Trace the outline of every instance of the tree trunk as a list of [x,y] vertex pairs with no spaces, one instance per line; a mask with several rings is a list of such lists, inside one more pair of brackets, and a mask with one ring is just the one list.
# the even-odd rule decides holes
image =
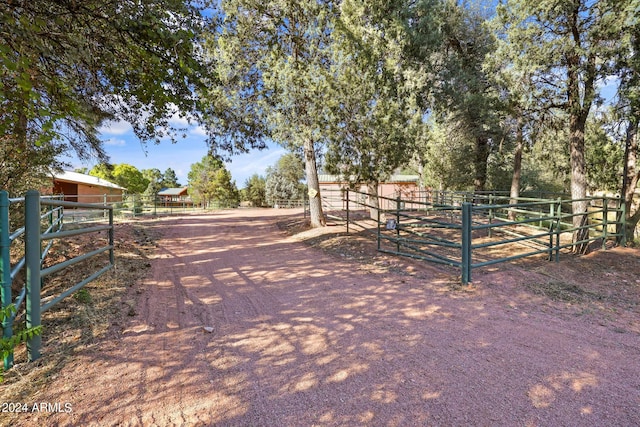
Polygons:
[[475,171],[474,186],[475,191],[482,191],[485,189],[487,173],[487,161],[489,154],[489,142],[487,137],[477,137],[476,140],[474,167]]
[[[569,137],[571,180],[571,196],[573,200],[580,200],[572,202],[572,212],[579,215],[572,217],[573,229],[586,225],[588,218],[587,211],[588,203],[585,199],[587,194],[586,164],[585,155],[585,133],[586,121],[594,98],[595,66],[595,56],[589,57],[587,65],[583,67],[584,76],[580,74],[581,63],[579,53],[575,52],[566,56],[567,62],[567,99],[569,119]],[[588,238],[589,232],[587,228],[575,230],[573,234],[573,253],[586,253],[588,249],[588,243],[576,243]],[[577,24],[577,9],[572,18],[573,29]],[[576,38],[576,42],[579,46],[579,38]],[[577,35],[577,29],[572,32]]]
[[378,193],[378,182],[368,182],[367,186],[369,197],[369,201],[368,201],[370,213],[370,218],[376,220],[378,219],[379,202]]
[[[518,203],[519,192],[521,179],[522,159],[523,146],[524,144],[523,140],[522,119],[518,118],[517,122],[516,137],[516,146],[514,156],[512,181],[510,191],[510,204],[514,204]],[[510,209],[508,213],[508,219],[513,221],[516,217],[515,211]]]
[[626,225],[624,231],[626,240],[628,244],[632,244],[635,236],[634,233],[637,225],[640,220],[640,201],[634,201],[635,191],[640,180],[640,170],[638,170],[637,160],[639,147],[637,138],[638,126],[638,120],[632,118],[627,129],[624,159],[623,185],[622,189],[623,201],[625,205],[625,221]]
[[307,179],[309,200],[311,226],[315,228],[325,226],[326,222],[323,212],[318,177],[314,143],[308,139],[304,143],[304,152],[306,179]]
[[[586,190],[587,190],[584,132],[585,123],[581,118],[572,114],[570,116],[570,148],[571,186],[572,208],[573,214],[585,213],[582,215],[573,216],[573,228],[585,226],[588,219],[587,212]],[[574,243],[587,239],[588,235],[588,229],[579,229],[574,231],[573,238]],[[588,245],[584,242],[573,246],[573,253],[585,253]]]

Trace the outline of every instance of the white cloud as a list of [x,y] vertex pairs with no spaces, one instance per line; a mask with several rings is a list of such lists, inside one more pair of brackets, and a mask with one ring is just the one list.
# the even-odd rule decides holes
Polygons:
[[193,120],[193,116],[189,114],[181,114],[179,108],[174,104],[170,104],[169,107],[172,112],[172,116],[169,120],[169,125],[176,127],[183,128],[191,126],[189,119]]
[[123,135],[131,131],[132,131],[132,127],[128,122],[120,121],[106,121],[98,130],[101,134],[116,135]]
[[204,127],[202,126],[197,126],[190,130],[190,134],[192,135],[199,136],[207,137],[207,133]]
[[189,120],[185,116],[181,117],[178,113],[174,113],[172,117],[169,120],[169,124],[175,127],[182,128],[190,126]]
[[103,141],[106,146],[126,146],[126,141],[122,139],[116,138],[109,138]]

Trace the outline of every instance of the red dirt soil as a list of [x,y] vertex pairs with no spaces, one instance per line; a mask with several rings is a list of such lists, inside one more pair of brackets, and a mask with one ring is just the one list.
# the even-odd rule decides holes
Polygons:
[[[640,258],[638,251],[622,249],[604,254],[628,262],[613,270],[585,271],[598,266],[598,255],[553,263],[535,263],[529,268],[511,264],[474,273],[473,287],[454,288],[456,271],[408,260],[362,257],[360,262],[309,246],[278,228],[277,223],[302,214],[298,211],[236,210],[209,214],[151,220],[147,228],[160,236],[147,279],[131,287],[129,298],[136,298],[135,314],[107,340],[79,354],[38,397],[38,401],[69,403],[70,413],[23,413],[13,425],[110,426],[349,426],[353,425],[390,426],[640,426],[640,318],[637,301]],[[574,298],[554,299],[534,285],[552,280],[567,283],[577,275],[607,290],[621,299],[591,298],[595,291]],[[635,295],[624,300],[620,286]]]

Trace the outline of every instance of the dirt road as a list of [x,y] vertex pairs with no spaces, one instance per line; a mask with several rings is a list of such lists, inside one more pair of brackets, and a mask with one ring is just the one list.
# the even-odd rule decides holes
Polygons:
[[336,258],[287,236],[275,225],[288,211],[238,210],[207,215],[156,220],[148,226],[161,234],[148,278],[135,286],[136,309],[125,328],[95,349],[79,354],[38,400],[59,403],[63,413],[30,413],[19,419],[22,425],[168,426],[311,426],[417,426],[640,426],[640,334],[591,321],[589,316],[569,315],[525,292],[501,293],[500,286],[480,286],[472,292],[454,291],[428,274],[377,273],[364,265]]

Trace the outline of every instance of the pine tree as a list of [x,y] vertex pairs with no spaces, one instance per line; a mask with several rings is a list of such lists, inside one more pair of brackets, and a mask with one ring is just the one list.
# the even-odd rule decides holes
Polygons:
[[302,150],[310,201],[310,216],[312,227],[325,225],[318,180],[316,152],[325,141],[326,117],[325,111],[328,71],[328,38],[331,32],[335,3],[327,0],[305,0],[297,2],[282,0],[228,0],[221,3],[222,24],[218,32],[209,38],[206,48],[209,55],[217,60],[213,74],[219,78],[220,83],[207,92],[206,97],[211,104],[210,115],[212,129],[218,129],[219,148],[231,151],[246,151],[246,145],[262,147],[270,139],[288,148]]

